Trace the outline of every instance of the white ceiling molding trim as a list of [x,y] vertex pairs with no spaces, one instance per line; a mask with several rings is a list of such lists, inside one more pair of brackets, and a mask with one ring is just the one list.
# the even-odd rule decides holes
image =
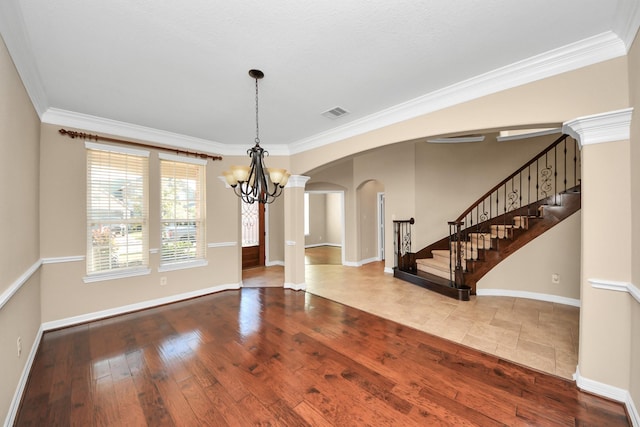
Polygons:
[[577,140],[581,147],[587,145],[626,140],[630,139],[630,130],[633,108],[627,108],[620,110],[577,118],[567,122],[563,126],[563,132],[568,134]]
[[497,136],[496,140],[499,142],[504,142],[508,141],[519,140],[537,137],[554,134],[561,133],[563,128],[556,128],[554,129],[550,129],[541,131],[525,133],[515,135],[503,136]]
[[616,19],[614,27],[615,31],[625,44],[627,51],[630,49],[640,27],[640,3],[636,0],[618,0],[616,15]]
[[[40,117],[43,123],[76,128],[93,132],[104,133],[121,137],[156,143],[171,148],[178,148],[186,150],[199,151],[210,154],[217,154],[229,156],[242,155],[247,155],[247,149],[251,147],[252,141],[248,141],[246,146],[241,146],[234,144],[226,144],[160,130],[128,123],[54,108],[50,108]],[[263,147],[272,155],[289,155],[288,146],[280,144]]]
[[432,138],[426,140],[430,143],[447,144],[468,143],[483,142],[485,138],[484,134],[483,136],[467,137],[452,137]]
[[609,31],[512,64],[430,93],[329,131],[290,144],[291,153],[296,154],[313,149],[439,110],[458,104],[525,84],[626,55],[627,51],[623,41],[613,32]]
[[0,3],[0,33],[22,80],[28,95],[39,117],[41,118],[49,106],[47,96],[33,57],[33,53],[26,34],[25,29],[24,21],[21,10],[14,0],[2,0]]

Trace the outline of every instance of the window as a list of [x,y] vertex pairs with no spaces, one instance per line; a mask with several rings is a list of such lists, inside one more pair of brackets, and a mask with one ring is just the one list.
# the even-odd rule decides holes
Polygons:
[[144,151],[98,144],[88,142],[84,144],[87,149],[87,272],[88,276],[100,274],[104,275],[133,274],[133,270],[148,269],[148,152]]
[[164,154],[160,154],[161,194],[161,230],[162,236],[161,263],[161,269],[167,269],[187,267],[206,264],[205,216],[205,170],[206,160],[187,158]]
[[260,243],[260,203],[246,203],[242,200],[241,205],[242,245],[242,247],[249,247],[258,246]]

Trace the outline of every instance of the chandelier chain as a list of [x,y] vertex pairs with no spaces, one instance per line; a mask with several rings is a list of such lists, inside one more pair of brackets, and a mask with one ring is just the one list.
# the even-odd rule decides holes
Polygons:
[[258,85],[258,78],[255,78],[256,94],[255,98],[256,104],[256,134],[255,143],[258,144],[260,143],[259,132],[259,106]]

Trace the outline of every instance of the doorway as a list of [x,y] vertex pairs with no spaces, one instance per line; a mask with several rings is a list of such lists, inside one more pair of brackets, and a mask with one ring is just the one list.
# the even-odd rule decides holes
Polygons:
[[265,205],[261,203],[256,203],[250,204],[243,202],[241,203],[242,245],[242,269],[258,267],[265,265]]
[[344,242],[345,219],[344,208],[344,191],[336,191],[310,190],[305,192],[305,261],[306,265],[327,264],[346,265],[345,259]]

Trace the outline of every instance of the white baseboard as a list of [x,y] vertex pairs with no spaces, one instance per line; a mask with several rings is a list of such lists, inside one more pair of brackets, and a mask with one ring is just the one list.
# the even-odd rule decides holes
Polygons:
[[284,282],[284,288],[298,291],[306,291],[306,283],[297,284]]
[[42,325],[41,325],[38,331],[23,369],[6,418],[4,424],[5,427],[13,426],[15,421],[23,393],[25,389],[34,360],[44,331]]
[[393,274],[393,268],[387,267],[384,268],[384,273],[389,274]]
[[241,288],[241,283],[235,284],[225,284],[203,289],[156,299],[100,311],[42,323],[42,329],[45,331],[71,326],[77,324],[84,323],[118,315],[180,301],[226,290],[237,290]]
[[285,265],[284,261],[277,260],[275,261],[269,261],[265,262],[265,266],[267,267],[274,266],[283,266]]
[[354,267],[360,267],[364,265],[369,263],[381,261],[381,257],[374,257],[368,259],[362,260],[355,262],[350,261],[346,261],[342,264],[345,266]]
[[305,245],[305,248],[311,248],[327,246],[334,247],[340,247],[341,249],[342,245],[341,244],[331,243],[316,243],[318,244],[313,244]]
[[575,377],[577,386],[582,390],[607,398],[624,403],[628,414],[634,427],[640,427],[640,416],[637,408],[628,390],[623,389],[583,377],[580,373],[579,368],[576,369]]
[[579,307],[580,307],[580,301],[581,300],[554,295],[522,291],[499,289],[476,289],[476,296],[498,296],[513,297],[531,299],[544,301]]

